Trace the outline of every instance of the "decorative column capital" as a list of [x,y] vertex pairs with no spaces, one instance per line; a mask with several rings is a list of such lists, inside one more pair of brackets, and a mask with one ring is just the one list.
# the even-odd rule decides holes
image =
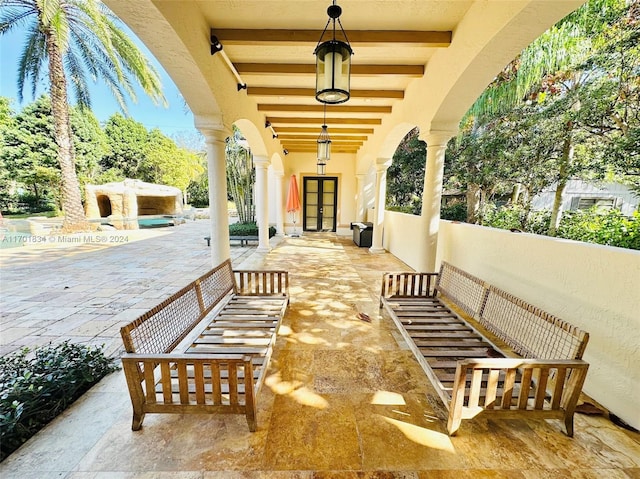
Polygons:
[[194,125],[202,134],[205,138],[205,142],[213,142],[220,141],[224,142],[230,134],[226,127],[223,124],[221,116],[196,116],[194,120]]
[[375,164],[376,171],[381,172],[385,171],[391,166],[392,162],[392,158],[377,158]]
[[429,130],[419,135],[419,138],[427,143],[427,148],[432,147],[446,147],[449,140],[453,137],[457,135],[458,130]]
[[265,169],[267,169],[271,164],[271,163],[268,157],[259,155],[254,155],[253,158],[253,162],[256,168]]

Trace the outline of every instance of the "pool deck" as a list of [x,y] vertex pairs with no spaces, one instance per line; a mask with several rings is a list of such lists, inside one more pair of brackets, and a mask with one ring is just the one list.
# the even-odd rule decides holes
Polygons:
[[[618,427],[604,416],[576,415],[574,439],[564,436],[560,421],[524,418],[499,420],[480,417],[463,423],[458,437],[446,435],[446,411],[389,317],[377,309],[381,272],[407,269],[406,265],[388,253],[373,255],[365,248],[356,248],[350,238],[323,233],[272,239],[274,248],[268,255],[249,247],[231,247],[234,267],[289,270],[291,303],[280,330],[265,385],[258,396],[258,431],[249,433],[244,415],[147,415],[142,431],[131,431],[131,405],[122,371],[112,373],[0,465],[0,477],[27,479],[59,478],[76,479],[295,479],[485,479],[640,479],[640,435]],[[147,238],[118,245],[79,244],[62,247],[62,243],[0,252],[2,291],[1,303],[3,351],[70,338],[91,343],[104,343],[116,356],[120,350],[118,328],[210,268],[209,252],[203,239],[209,229],[207,221],[136,234]],[[358,320],[358,311],[372,316],[371,324]]]

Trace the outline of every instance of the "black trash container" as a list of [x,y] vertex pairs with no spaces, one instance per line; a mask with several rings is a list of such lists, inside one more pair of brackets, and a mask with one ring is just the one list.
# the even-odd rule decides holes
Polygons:
[[372,243],[373,223],[363,223],[355,222],[350,225],[353,232],[353,240],[356,245],[360,247],[371,247]]

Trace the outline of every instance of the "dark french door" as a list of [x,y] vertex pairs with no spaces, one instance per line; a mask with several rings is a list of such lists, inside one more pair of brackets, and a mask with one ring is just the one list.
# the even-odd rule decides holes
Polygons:
[[337,224],[336,203],[337,205],[337,177],[326,177],[305,177],[303,184],[303,227],[304,231],[326,231],[335,232]]

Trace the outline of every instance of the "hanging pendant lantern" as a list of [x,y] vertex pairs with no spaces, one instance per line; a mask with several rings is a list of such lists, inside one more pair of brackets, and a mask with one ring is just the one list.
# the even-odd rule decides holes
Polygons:
[[326,163],[319,161],[317,163],[317,174],[321,176],[324,176],[326,173]]
[[[316,57],[316,98],[319,102],[327,104],[337,104],[345,102],[350,99],[350,77],[351,57],[353,53],[339,18],[342,12],[342,8],[337,5],[334,0],[333,4],[327,8],[329,18],[314,53]],[[332,39],[324,42],[321,41],[331,21],[333,22]],[[341,30],[346,41],[336,40],[336,19]]]
[[318,162],[322,161],[326,163],[326,162],[330,160],[331,148],[331,141],[327,129],[327,125],[322,125],[320,135],[317,141],[317,156]]

